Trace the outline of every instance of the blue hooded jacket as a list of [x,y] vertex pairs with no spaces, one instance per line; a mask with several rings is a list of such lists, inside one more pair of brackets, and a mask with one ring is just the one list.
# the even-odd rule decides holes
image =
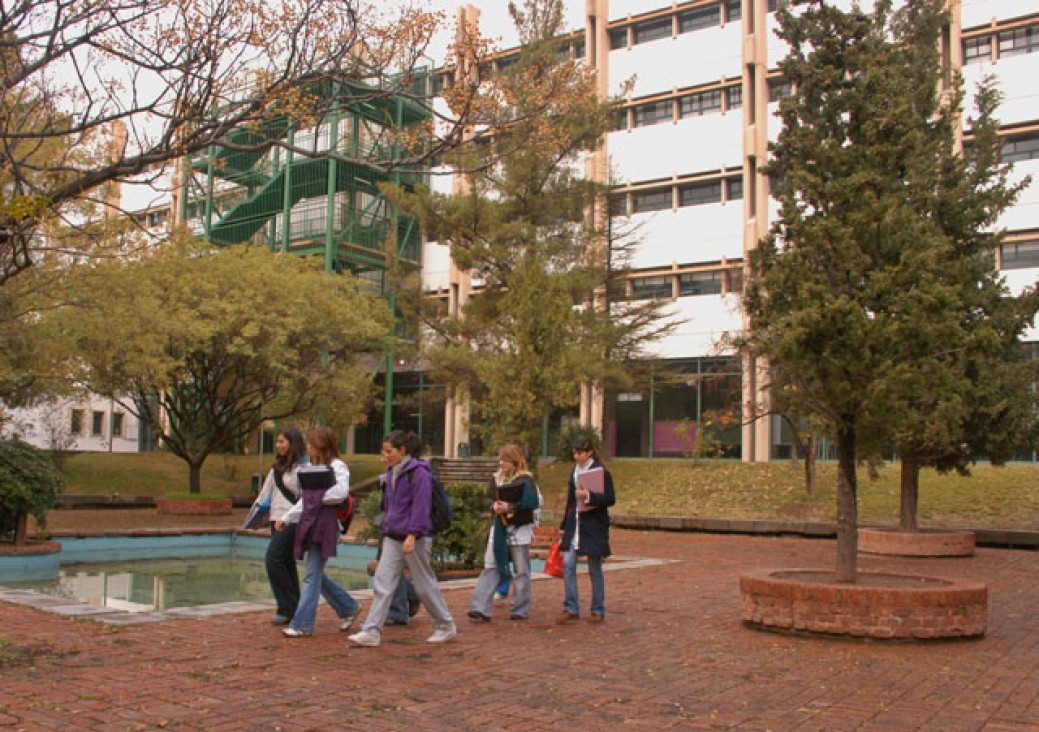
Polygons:
[[392,480],[392,469],[387,470],[385,484],[385,513],[382,525],[382,534],[402,542],[410,533],[419,538],[432,535],[431,509],[432,505],[432,475],[429,463],[424,460],[412,458],[403,468],[395,484]]

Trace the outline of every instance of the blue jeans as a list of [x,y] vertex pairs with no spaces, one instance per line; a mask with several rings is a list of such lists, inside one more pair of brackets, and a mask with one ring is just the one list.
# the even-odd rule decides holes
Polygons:
[[314,629],[319,596],[324,598],[340,618],[349,617],[360,609],[359,603],[339,584],[324,574],[323,569],[327,560],[323,558],[319,547],[313,547],[306,552],[306,572],[299,603],[291,623],[291,627],[302,632],[312,633]]
[[[575,615],[579,615],[579,601],[577,577],[577,558],[576,551],[571,550],[563,553],[564,565],[565,610]],[[591,581],[592,597],[590,611],[596,614],[605,616],[605,589],[602,565],[603,561],[602,557],[587,556],[588,573]]]

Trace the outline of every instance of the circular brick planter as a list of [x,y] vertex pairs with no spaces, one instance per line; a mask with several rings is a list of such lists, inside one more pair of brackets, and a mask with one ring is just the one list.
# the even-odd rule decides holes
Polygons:
[[934,530],[903,531],[895,529],[874,529],[860,528],[858,532],[858,548],[860,552],[882,555],[917,557],[950,557],[973,556],[975,551],[975,535],[973,531]]
[[214,499],[181,499],[159,498],[155,500],[159,514],[188,515],[202,515],[206,516],[217,515],[229,515],[232,511],[232,498]]
[[742,619],[748,626],[769,630],[829,634],[882,639],[939,639],[984,636],[987,624],[987,586],[981,583],[872,572],[860,573],[856,584],[835,583],[833,571],[813,569],[763,570],[743,575],[740,579]]

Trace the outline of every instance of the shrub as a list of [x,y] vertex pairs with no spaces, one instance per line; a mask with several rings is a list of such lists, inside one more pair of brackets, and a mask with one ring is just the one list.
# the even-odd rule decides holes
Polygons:
[[[447,530],[434,536],[432,552],[434,570],[442,571],[448,562],[460,562],[465,569],[481,566],[485,550],[489,523],[485,514],[485,486],[473,483],[446,484],[452,507],[452,524]],[[359,512],[366,522],[366,526],[355,534],[359,540],[376,540],[380,537],[382,491],[376,490],[367,495],[361,502]]]
[[19,440],[0,440],[0,540],[23,543],[25,539],[25,524],[28,516],[32,515],[41,528],[46,526],[46,512],[53,508],[65,485],[64,477],[45,452]]
[[574,442],[579,438],[589,438],[601,456],[603,452],[602,438],[593,426],[571,422],[560,434],[557,449],[557,456],[560,461],[573,461],[572,447]]

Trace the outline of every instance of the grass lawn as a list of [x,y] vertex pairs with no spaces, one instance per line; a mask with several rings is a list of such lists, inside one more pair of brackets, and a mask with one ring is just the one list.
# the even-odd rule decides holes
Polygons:
[[[735,461],[614,459],[607,462],[617,484],[617,514],[680,515],[714,518],[743,518],[832,521],[836,514],[836,464],[825,463],[818,465],[818,496],[810,500],[805,494],[802,469],[787,462],[752,464]],[[940,475],[930,470],[922,472],[919,520],[922,526],[1024,529],[1039,530],[1039,464],[1015,464],[1000,468],[984,465],[974,466],[971,477]],[[187,464],[166,452],[135,454],[82,453],[67,459],[63,466],[71,493],[159,496],[187,490]],[[899,500],[899,467],[897,463],[881,466],[879,479],[871,482],[863,469],[859,476],[859,512],[861,524],[897,525]],[[250,476],[261,469],[257,455],[217,455],[208,459],[203,468],[202,491],[229,496],[250,496]],[[542,466],[538,481],[549,509],[562,509],[572,462]],[[382,472],[382,466],[377,455],[348,455],[344,456],[355,482]],[[269,469],[272,457],[267,454],[261,468]]]
[[[719,461],[613,459],[607,463],[617,485],[617,514],[680,515],[713,518],[742,518],[832,521],[836,518],[836,463],[820,463],[817,476],[818,496],[809,500],[805,492],[802,467],[783,462],[764,464]],[[999,468],[988,465],[974,465],[971,476],[941,475],[930,469],[921,474],[919,521],[922,526],[1025,529],[1039,530],[1039,464],[1015,464]],[[871,482],[864,469],[858,472],[859,524],[897,525],[899,508],[899,464],[881,466],[879,479]],[[549,508],[562,508],[572,463],[558,463],[541,469],[538,482]]]
[[[68,482],[67,493],[82,494],[106,494],[161,496],[173,493],[188,492],[188,464],[168,452],[152,452],[148,453],[81,453],[67,458],[61,466]],[[213,455],[202,465],[202,492],[227,496],[251,496],[251,476],[255,473],[267,473],[273,462],[272,455],[264,455],[262,462],[257,455]],[[359,481],[383,471],[378,455],[348,455],[343,458],[351,470],[351,480]]]

